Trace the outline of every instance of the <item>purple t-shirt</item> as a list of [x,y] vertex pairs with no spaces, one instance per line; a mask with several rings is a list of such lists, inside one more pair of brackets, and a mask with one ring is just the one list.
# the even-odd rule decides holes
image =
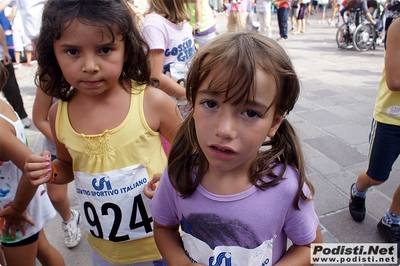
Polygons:
[[[262,190],[253,186],[245,191],[232,195],[218,195],[211,193],[200,185],[190,197],[183,199],[171,185],[167,171],[163,173],[160,183],[150,204],[153,218],[158,223],[166,226],[180,224],[183,231],[206,243],[212,249],[218,246],[239,246],[249,249],[253,249],[267,240],[273,239],[272,260],[272,265],[276,263],[283,255],[287,249],[287,239],[289,238],[294,244],[303,245],[311,243],[316,238],[316,231],[319,221],[314,209],[314,205],[312,201],[299,200],[300,211],[293,208],[293,202],[298,186],[298,172],[288,166],[284,177],[278,185]],[[305,195],[309,195],[308,187],[304,186]]]

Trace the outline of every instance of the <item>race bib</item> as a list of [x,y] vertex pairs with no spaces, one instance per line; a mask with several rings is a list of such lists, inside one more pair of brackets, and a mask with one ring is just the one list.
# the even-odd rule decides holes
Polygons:
[[76,189],[85,231],[95,237],[101,238],[115,242],[129,241],[146,237],[153,235],[153,220],[150,213],[150,209],[149,205],[150,199],[143,194],[143,187],[149,180],[145,165],[141,164],[120,169],[102,173],[90,174],[82,172],[74,172]]
[[182,231],[181,236],[184,246],[185,252],[193,263],[201,263],[210,266],[241,266],[245,265],[262,266],[272,265],[272,245],[273,239],[265,241],[259,246],[253,249],[248,249],[236,246],[218,246],[213,250],[204,242],[198,239],[193,236]]

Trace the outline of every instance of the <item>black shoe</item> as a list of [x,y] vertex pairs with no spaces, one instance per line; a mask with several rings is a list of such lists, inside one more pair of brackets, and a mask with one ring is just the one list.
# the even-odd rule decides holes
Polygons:
[[365,218],[366,209],[365,206],[365,202],[366,198],[359,197],[357,196],[353,196],[352,191],[352,189],[355,184],[355,182],[351,187],[350,191],[350,195],[349,210],[352,217],[354,221],[358,222],[362,222]]
[[391,226],[386,225],[383,221],[383,217],[377,225],[378,230],[381,235],[385,238],[388,243],[397,243],[397,256],[400,257],[400,226],[396,224],[392,224]]

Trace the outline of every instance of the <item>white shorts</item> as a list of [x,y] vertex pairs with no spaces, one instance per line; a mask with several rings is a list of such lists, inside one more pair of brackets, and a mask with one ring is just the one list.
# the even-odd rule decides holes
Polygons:
[[26,35],[23,31],[14,31],[13,34],[13,39],[14,51],[21,52],[25,49],[25,50],[30,51],[32,51],[32,42]]

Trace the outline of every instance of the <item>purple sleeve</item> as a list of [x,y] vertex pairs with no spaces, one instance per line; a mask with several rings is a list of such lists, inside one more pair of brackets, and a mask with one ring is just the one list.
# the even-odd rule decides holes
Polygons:
[[[292,206],[287,215],[286,222],[283,229],[288,238],[296,245],[303,245],[308,244],[315,240],[316,236],[316,230],[319,223],[319,219],[315,212],[314,207],[313,201],[306,201],[300,198],[299,202],[299,206],[300,210],[297,210]],[[305,193],[305,195],[309,195],[309,188],[304,184],[303,190]]]
[[165,168],[158,186],[157,187],[156,192],[153,198],[150,203],[151,210],[153,219],[158,223],[165,226],[179,224],[179,218],[177,214],[176,200],[179,196],[176,190],[172,186],[169,180],[169,177],[167,172],[167,168]]

